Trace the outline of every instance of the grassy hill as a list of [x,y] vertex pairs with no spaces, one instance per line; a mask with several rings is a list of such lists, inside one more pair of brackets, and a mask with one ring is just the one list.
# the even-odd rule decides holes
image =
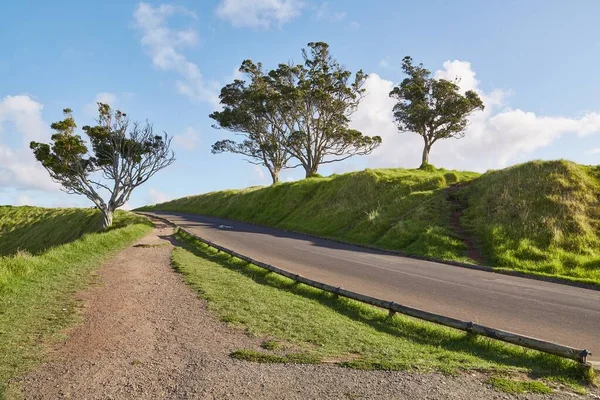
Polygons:
[[107,256],[127,246],[150,230],[149,221],[132,213],[121,212],[117,214],[115,227],[107,232],[96,232],[100,219],[100,211],[89,209],[47,209],[32,207],[0,207],[0,400],[14,389],[7,385],[8,379],[26,371],[41,360],[45,344],[75,319],[77,304],[74,295],[76,291],[92,280],[91,272],[101,264]]
[[[100,227],[101,215],[97,210],[77,208],[53,209],[26,206],[20,207],[0,206],[0,256],[10,255],[18,251],[22,251],[32,254],[38,254],[51,247],[70,242],[79,238],[84,234],[98,231]],[[133,214],[117,210],[113,229],[125,226],[140,219]]]
[[387,249],[400,250],[410,254],[448,260],[480,262],[499,268],[517,269],[525,272],[565,277],[569,279],[600,283],[599,219],[600,169],[562,161],[536,161],[481,175],[476,173],[441,170],[430,171],[395,169],[368,170],[323,178],[314,178],[273,186],[223,191],[182,198],[142,209],[186,212],[230,218],[318,235]]

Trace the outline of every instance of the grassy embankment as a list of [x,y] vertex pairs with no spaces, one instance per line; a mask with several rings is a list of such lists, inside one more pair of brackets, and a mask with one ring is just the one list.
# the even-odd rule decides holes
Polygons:
[[560,387],[585,393],[585,386],[592,378],[585,375],[575,362],[447,328],[400,315],[389,317],[386,311],[300,284],[214,250],[179,231],[177,237],[184,247],[174,249],[172,257],[174,267],[185,276],[185,280],[207,300],[210,308],[225,322],[245,330],[249,334],[263,339],[262,350],[238,349],[231,356],[243,360],[259,362],[308,363],[333,362],[347,368],[390,370],[404,370],[424,372],[439,371],[450,374],[473,370],[485,372],[491,385],[499,390],[515,392],[548,392]]
[[461,185],[454,194],[463,201],[461,224],[463,229],[473,240],[487,265],[500,269],[512,269],[532,274],[547,275],[600,285],[600,170],[566,161],[535,161],[484,174],[440,170],[428,171],[397,169],[368,170],[323,178],[313,178],[291,183],[284,183],[271,187],[255,187],[242,190],[228,190],[183,198],[142,209],[186,212],[230,218],[313,234],[361,244],[402,251],[409,254],[448,260],[468,262],[467,249],[452,223],[452,213],[459,205],[449,199],[448,186],[457,184]]
[[100,213],[90,209],[45,209],[33,207],[5,207],[0,207],[0,399],[4,397],[8,379],[25,372],[42,360],[45,345],[55,339],[65,327],[76,321],[77,304],[74,297],[76,291],[92,281],[92,272],[110,255],[138,239],[150,230],[149,221],[130,213],[118,212],[115,218],[115,227],[104,233],[95,233],[100,225]]

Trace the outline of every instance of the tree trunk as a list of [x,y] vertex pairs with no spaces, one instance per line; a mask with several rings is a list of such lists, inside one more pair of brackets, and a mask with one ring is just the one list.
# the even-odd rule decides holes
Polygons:
[[112,226],[113,220],[114,210],[108,209],[108,208],[102,210],[102,229],[105,230]]
[[316,176],[318,172],[318,165],[316,165],[312,164],[314,165],[309,165],[304,167],[305,169],[305,178],[308,178]]
[[420,167],[420,169],[422,169],[426,167],[429,163],[429,154],[431,147],[431,145],[427,143],[425,143],[422,156],[422,163]]
[[280,171],[278,170],[271,170],[269,169],[270,174],[272,179],[272,185],[274,185],[278,183],[279,181],[279,175]]

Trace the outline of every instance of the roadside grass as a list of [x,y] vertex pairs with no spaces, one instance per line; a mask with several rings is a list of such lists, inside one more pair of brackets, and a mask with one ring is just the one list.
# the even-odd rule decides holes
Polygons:
[[462,220],[465,228],[472,232],[490,264],[500,269],[507,269],[546,276],[561,277],[568,280],[600,284],[600,168],[579,165],[569,161],[536,161],[518,165],[503,170],[488,172],[461,189],[460,196],[469,203]]
[[463,242],[455,236],[450,223],[453,205],[446,200],[447,195],[444,189],[459,182],[467,182],[477,177],[478,173],[450,171],[441,169],[430,171],[399,169],[368,169],[363,171],[325,177],[316,177],[290,183],[283,183],[269,187],[253,187],[242,190],[229,190],[182,198],[154,206],[140,208],[144,211],[175,211],[224,217],[307,233],[354,243],[402,251],[411,254],[436,258],[468,261]]
[[600,167],[590,167],[563,160],[553,161],[534,161],[481,175],[469,172],[450,171],[433,168],[429,170],[385,169],[370,170],[279,184],[269,187],[253,187],[241,190],[229,190],[187,197],[140,209],[146,211],[171,211],[200,214],[228,218],[311,234],[358,244],[368,245],[436,259],[476,263],[468,258],[466,246],[453,227],[451,220],[452,213],[460,206],[450,200],[447,188],[453,185],[459,186],[453,195],[459,197],[464,207],[460,221],[463,229],[475,243],[486,264],[500,271],[518,271],[526,274],[550,277],[587,284],[600,285]]
[[497,376],[492,376],[487,381],[490,385],[496,389],[496,390],[511,394],[523,394],[528,393],[547,394],[552,393],[552,389],[547,386],[543,383],[538,381],[523,381]]
[[[103,233],[89,233],[71,242],[53,247],[43,253],[36,255],[20,252],[13,255],[0,257],[0,399],[17,388],[8,384],[8,380],[28,371],[43,359],[45,349],[47,344],[60,337],[62,330],[77,320],[77,303],[74,297],[75,292],[93,281],[93,271],[111,255],[127,246],[151,230],[151,224],[147,220],[134,216],[122,214],[118,218],[123,226]],[[47,230],[47,225],[42,222],[31,225],[32,229],[42,226]],[[76,211],[56,210],[57,213],[68,215]],[[52,215],[52,210],[45,210],[43,214]],[[2,241],[11,235],[3,233]],[[59,218],[52,221],[63,221]]]
[[301,284],[215,250],[180,231],[175,235],[182,246],[175,249],[172,256],[173,267],[183,274],[186,281],[208,301],[209,308],[231,325],[241,327],[252,336],[268,338],[267,342],[280,341],[288,346],[262,345],[263,350],[240,349],[231,355],[236,358],[260,362],[281,362],[312,363],[318,360],[337,363],[346,368],[389,370],[404,370],[425,372],[436,371],[452,374],[465,370],[474,370],[526,374],[533,379],[563,384],[581,391],[586,383],[586,376],[575,362],[436,325],[401,315],[390,317],[385,311]]

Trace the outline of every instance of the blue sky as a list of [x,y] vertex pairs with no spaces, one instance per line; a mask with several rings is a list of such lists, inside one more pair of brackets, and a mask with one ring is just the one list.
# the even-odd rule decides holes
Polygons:
[[[483,171],[533,159],[565,158],[592,165],[600,158],[600,28],[596,21],[600,11],[600,1],[518,1],[488,2],[474,1],[346,1],[240,0],[155,2],[117,1],[28,1],[4,3],[0,8],[0,173],[0,204],[27,204],[49,206],[88,205],[88,200],[61,193],[31,156],[27,143],[31,140],[49,140],[49,124],[62,118],[61,109],[71,107],[80,126],[93,122],[95,100],[107,101],[137,120],[149,119],[157,129],[175,136],[176,163],[133,192],[129,208],[190,194],[269,183],[268,173],[233,155],[211,155],[210,145],[228,134],[212,129],[208,114],[219,106],[214,102],[220,87],[232,80],[241,61],[248,58],[273,68],[278,62],[300,61],[300,51],[309,41],[327,41],[335,57],[352,71],[361,68],[371,75],[366,85],[368,95],[353,118],[352,126],[369,135],[382,135],[384,144],[369,157],[354,158],[322,169],[322,174],[378,167],[417,167],[422,147],[418,135],[397,133],[391,119],[392,100],[386,95],[401,78],[400,60],[408,54],[443,78],[461,77],[462,88],[478,90],[486,104],[486,111],[474,116],[465,139],[437,142],[430,157],[435,166]],[[302,178],[301,169],[284,172],[283,181]]]

